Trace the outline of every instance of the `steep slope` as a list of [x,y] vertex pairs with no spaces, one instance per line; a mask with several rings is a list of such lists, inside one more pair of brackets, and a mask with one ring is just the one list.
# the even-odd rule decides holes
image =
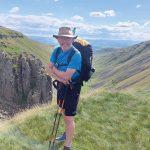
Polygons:
[[143,89],[148,90],[150,86],[150,41],[146,41],[132,46],[127,48],[119,49],[113,49],[105,50],[96,54],[95,62],[94,62],[97,69],[97,72],[95,76],[96,80],[100,80],[99,81],[98,83],[93,85],[94,87],[105,86],[113,87],[116,89],[135,88],[133,89],[139,90]]
[[17,55],[23,52],[27,52],[28,54],[32,54],[40,59],[42,62],[47,63],[49,59],[50,52],[52,48],[50,45],[48,45],[36,42],[23,35],[23,34],[3,27],[0,27],[0,51],[5,51],[10,54],[15,55]]
[[0,26],[0,119],[8,116],[13,115],[21,109],[19,108],[30,107],[34,104],[38,104],[45,103],[52,100],[52,90],[51,77],[45,74],[44,68],[44,64],[47,64],[49,60],[50,51],[52,47],[51,46],[42,44],[34,41],[28,38],[21,33],[5,28]]

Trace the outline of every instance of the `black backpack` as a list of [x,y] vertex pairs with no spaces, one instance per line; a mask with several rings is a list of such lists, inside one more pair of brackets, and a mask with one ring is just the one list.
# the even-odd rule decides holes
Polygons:
[[85,81],[85,82],[89,80],[94,72],[95,72],[95,70],[92,66],[93,54],[93,50],[91,45],[85,40],[78,37],[78,39],[77,37],[73,43],[73,46],[79,51],[80,51],[82,58],[81,74],[81,81]]
[[[85,40],[78,37],[73,43],[73,46],[79,51],[80,51],[82,59],[82,62],[80,76],[80,82],[86,81],[84,82],[86,82],[90,79],[92,75],[95,71],[95,70],[92,66],[93,54],[93,50],[91,45]],[[67,66],[69,63],[71,59],[75,52],[76,51],[71,51],[69,55],[67,60],[67,64],[57,64],[57,63],[56,61],[57,66]],[[57,58],[59,54],[60,48],[58,48],[56,52],[55,58],[56,56],[56,60],[57,62]]]

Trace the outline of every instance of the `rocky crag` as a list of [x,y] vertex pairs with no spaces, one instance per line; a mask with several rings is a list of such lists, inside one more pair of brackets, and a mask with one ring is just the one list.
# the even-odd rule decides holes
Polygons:
[[51,77],[45,74],[44,67],[41,61],[34,56],[33,55],[21,54],[18,56],[11,56],[9,55],[5,52],[0,52],[0,118],[2,118],[5,116],[9,116],[14,114],[22,108],[30,107],[36,104],[40,104],[49,102],[52,98],[52,86],[51,81],[52,83]]

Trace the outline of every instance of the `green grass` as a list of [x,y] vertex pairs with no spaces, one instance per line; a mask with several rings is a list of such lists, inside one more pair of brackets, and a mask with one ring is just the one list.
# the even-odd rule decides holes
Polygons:
[[[111,93],[105,92],[101,93],[98,91],[91,96],[86,97],[86,94],[80,101],[78,112],[78,114],[75,118],[76,122],[76,131],[75,138],[73,144],[74,150],[91,150],[95,149],[104,150],[143,150],[149,150],[150,135],[149,106],[150,103],[148,99],[139,99],[127,94],[119,93]],[[7,129],[5,124],[1,127],[0,140],[0,149],[10,150],[14,149],[15,150],[30,150],[34,149],[39,150],[44,150],[48,149],[48,144],[47,140],[50,134],[50,133],[54,119],[53,117],[55,108],[54,105],[44,105],[46,106],[37,107],[31,110],[28,110],[17,116],[12,120],[7,122]],[[63,123],[61,122],[59,133],[63,131]],[[61,143],[58,147],[62,147]]]
[[[94,75],[94,79],[85,84],[83,89],[81,93],[81,98],[79,106],[78,115],[75,117],[76,121],[76,131],[75,138],[73,144],[74,150],[142,150],[146,150],[150,149],[149,142],[150,144],[150,118],[149,114],[150,98],[148,87],[148,82],[144,83],[147,87],[142,90],[136,86],[136,90],[128,88],[128,92],[134,96],[128,95],[130,94],[101,92],[103,89],[95,91],[93,88],[91,91],[91,86],[100,82],[101,82],[99,74],[104,70],[113,69],[118,60],[111,61],[113,55],[97,54],[94,60],[94,65],[96,69],[96,73]],[[53,105],[43,105],[21,113],[16,116],[10,120],[2,122],[0,122],[0,150],[48,150],[48,142],[47,140],[50,136],[54,119],[54,113],[57,108]],[[14,38],[0,39],[0,50],[3,50],[13,55],[17,55],[21,52],[26,52],[29,54],[33,54],[47,64],[49,59],[49,54],[51,50],[51,46],[40,44],[29,39],[20,33],[0,28],[0,34],[7,35],[16,35],[23,36],[22,38]],[[116,85],[111,82],[113,77],[110,77],[110,79],[106,81],[107,86],[115,87]],[[64,128],[64,124],[61,122],[59,130],[59,133],[63,132]],[[59,144],[59,149],[62,149],[62,144]],[[143,88],[143,82],[139,84]],[[121,69],[117,74],[118,76]],[[15,68],[18,66],[12,66]]]
[[10,35],[23,36],[23,34],[19,32],[12,30],[9,29],[4,27],[0,27],[0,35]]
[[[21,53],[26,52],[24,53],[31,54],[32,54],[38,58],[44,63],[47,64],[49,60],[50,54],[51,50],[52,52],[52,47],[48,45],[36,42],[24,36],[23,38],[11,39],[0,39],[0,51],[4,51],[10,54],[10,55],[17,56]],[[1,42],[4,43],[6,44],[1,44]]]
[[13,46],[9,46],[11,47],[3,47],[2,49],[8,53],[16,56],[17,54],[18,56],[21,52],[19,48],[20,47]]
[[[5,38],[0,38],[0,51],[4,51],[8,53],[13,56],[18,56],[19,54],[24,52],[28,54],[32,54],[38,58],[45,64],[47,64],[49,61],[50,53],[52,50],[52,46],[45,44],[41,44],[43,43],[36,42],[23,35],[23,34],[3,27],[1,28],[0,26],[0,35],[5,35],[9,37]],[[19,36],[15,38],[11,38],[11,36]]]
[[140,149],[148,147],[149,136],[149,130],[148,113],[148,104],[149,102],[145,100],[142,102],[129,95],[122,94],[118,93],[106,93],[102,94],[98,94],[90,98],[88,102],[84,101],[81,105],[85,106],[80,108],[81,115],[79,119],[84,120],[79,125],[78,132],[80,140],[78,138],[77,141],[82,141],[79,146],[83,149],[95,149],[99,146],[99,149]]

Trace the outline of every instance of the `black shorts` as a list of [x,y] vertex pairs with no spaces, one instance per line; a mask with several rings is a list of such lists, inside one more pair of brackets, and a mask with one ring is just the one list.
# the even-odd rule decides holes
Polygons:
[[[61,107],[63,99],[64,101],[63,109],[65,109],[64,114],[67,116],[74,116],[76,115],[78,102],[81,89],[81,84],[74,84],[72,88],[69,87],[71,86],[67,86],[65,85],[60,83],[58,86],[57,93],[57,104]],[[65,101],[64,99],[65,97]]]

